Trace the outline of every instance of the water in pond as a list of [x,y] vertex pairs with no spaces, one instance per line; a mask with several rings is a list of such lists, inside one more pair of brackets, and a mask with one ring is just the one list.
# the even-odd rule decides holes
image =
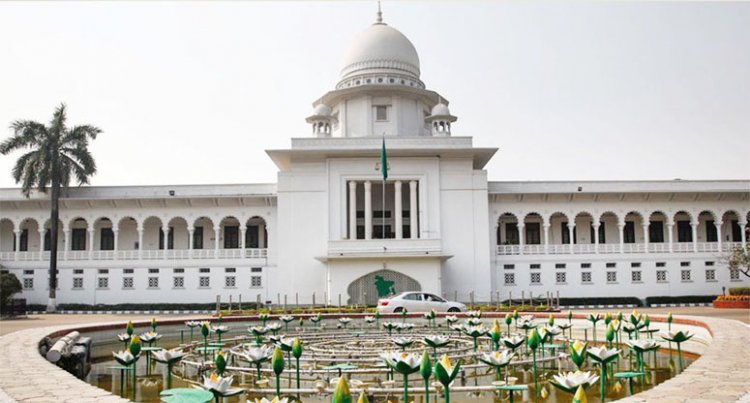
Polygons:
[[[342,329],[336,320],[326,320],[321,328],[306,323],[302,328],[290,326],[288,333],[282,330],[278,333],[299,337],[304,345],[300,365],[301,389],[308,389],[298,397],[304,403],[330,402],[329,393],[310,393],[317,389],[333,389],[340,370],[354,389],[385,390],[389,393],[374,392],[369,395],[372,402],[402,401],[403,376],[390,371],[379,357],[381,352],[402,350],[392,340],[396,337],[410,338],[415,342],[405,350],[420,354],[426,349],[432,356],[435,352],[420,342],[424,335],[443,334],[450,338],[449,345],[437,349],[438,357],[448,353],[452,362],[462,361],[462,368],[452,386],[451,402],[496,402],[509,400],[508,392],[500,391],[493,387],[497,375],[494,369],[477,360],[472,339],[449,328],[444,324],[430,329],[426,321],[409,320],[417,326],[399,332],[393,331],[392,336],[374,325],[355,320]],[[111,358],[111,352],[123,349],[124,344],[116,340],[113,331],[112,342],[95,343],[93,356],[102,358],[95,362],[86,380],[93,385],[138,402],[159,402],[159,393],[167,387],[166,366],[146,357],[146,352],[142,353],[137,365],[134,397],[132,376],[127,372],[116,369],[119,365]],[[531,357],[521,346],[514,361],[502,375],[516,378],[516,385],[528,385],[528,390],[515,392],[514,401],[571,402],[572,395],[554,388],[548,381],[561,371],[572,371],[576,368],[569,358],[559,358],[559,353],[567,353],[567,339],[560,336],[537,350],[538,390],[534,386],[531,363]],[[246,390],[240,395],[226,398],[225,402],[243,402],[248,399],[274,396],[275,378],[268,362],[263,363],[261,379],[256,384],[256,367],[233,353],[255,345],[255,338],[246,330],[251,326],[257,326],[260,322],[229,322],[230,331],[222,336],[230,367],[242,367],[242,370],[229,370],[234,376],[233,386]],[[210,374],[213,370],[202,366],[203,354],[193,349],[204,345],[199,329],[195,329],[192,345],[187,327],[161,326],[157,330],[166,337],[156,343],[161,347],[178,347],[183,341],[189,354],[172,371],[172,389],[199,384],[202,374]],[[645,376],[632,378],[633,394],[652,387],[680,372],[676,350],[670,351],[665,341],[660,350],[645,356]],[[613,400],[630,395],[630,379],[613,379],[613,373],[628,372],[635,357],[624,345],[621,357],[608,371],[607,400]],[[286,391],[296,387],[294,361],[291,357],[291,370],[288,360],[281,378],[282,396],[297,399],[297,393]],[[424,383],[418,372],[409,376],[409,400],[425,403]],[[586,392],[589,402],[600,402],[599,381]],[[484,335],[478,339],[479,352],[488,352],[492,341]],[[431,386],[430,402],[442,402],[444,397]],[[599,374],[599,368],[589,359],[585,370]],[[683,361],[686,368],[696,357],[683,352]],[[209,343],[218,341],[212,333]],[[212,351],[207,358],[209,363],[213,362]],[[510,329],[515,333],[524,334],[523,330]],[[267,344],[270,332],[262,339]],[[146,329],[136,329],[137,334]]]

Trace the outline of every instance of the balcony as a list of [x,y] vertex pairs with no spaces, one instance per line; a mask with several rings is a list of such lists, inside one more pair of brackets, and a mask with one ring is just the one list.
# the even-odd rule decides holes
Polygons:
[[724,242],[720,245],[716,242],[685,242],[681,243],[673,243],[670,251],[669,243],[651,243],[647,245],[642,243],[614,244],[581,244],[519,245],[497,245],[496,255],[546,255],[586,254],[643,253],[692,253],[729,252],[736,247],[741,246],[741,242]]
[[[180,250],[122,250],[114,251],[110,250],[104,251],[100,250],[90,251],[58,251],[58,261],[85,261],[89,260],[102,261],[108,261],[123,260],[127,261],[138,260],[186,260],[191,259],[195,260],[210,259],[266,259],[268,254],[268,249],[262,248],[252,248],[248,249],[198,249],[190,250],[186,249]],[[40,252],[0,252],[0,261],[48,261],[50,257],[50,251]]]
[[440,239],[375,239],[365,240],[360,239],[356,240],[337,240],[328,242],[328,255],[316,259],[323,261],[331,259],[374,258],[437,258],[446,259],[451,256],[444,255],[442,248],[442,243]]

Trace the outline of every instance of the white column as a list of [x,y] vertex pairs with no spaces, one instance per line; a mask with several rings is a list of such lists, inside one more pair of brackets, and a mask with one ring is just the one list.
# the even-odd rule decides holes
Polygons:
[[669,253],[673,253],[673,245],[674,235],[673,233],[674,221],[670,220],[667,221],[668,241],[669,242],[668,249]]
[[371,187],[372,185],[370,181],[365,181],[364,185],[365,195],[364,193],[365,211],[365,239],[368,240],[372,238],[372,194]]
[[649,231],[649,223],[644,222],[643,224],[642,222],[642,227],[644,234],[644,241],[645,253],[648,253],[649,251],[650,236]]
[[[245,243],[247,227],[243,225],[240,225],[240,247],[242,250],[246,249],[246,243]],[[244,256],[244,252],[242,252],[243,254]]]
[[70,243],[71,237],[71,229],[69,228],[65,230],[64,229],[65,239],[65,243],[63,246],[64,254],[64,258],[67,259],[68,255],[68,251],[71,250],[71,241]]
[[15,260],[19,260],[20,245],[20,240],[22,232],[20,229],[14,231],[15,237],[15,252],[14,256]]
[[349,181],[348,187],[349,189],[349,228],[348,239],[352,240],[357,239],[357,220],[356,211],[357,205],[356,195],[357,181]]
[[164,226],[163,228],[162,226],[163,238],[163,245],[164,245],[162,257],[165,259],[167,258],[168,242],[169,228],[168,226]]
[[517,226],[519,245],[519,254],[523,254],[524,250],[524,246],[525,242],[524,235],[525,224],[523,222],[519,222],[518,221]]
[[188,250],[192,250],[193,248],[194,228],[195,227],[189,227],[188,230]]
[[402,202],[402,182],[397,180],[394,184],[395,194],[395,239],[402,239],[403,235],[403,226],[402,209],[403,211]]
[[738,224],[740,226],[741,240],[741,246],[744,247],[747,241],[746,236],[746,231],[745,227],[747,224],[747,222],[743,221],[738,222]]
[[114,245],[113,249],[116,255],[118,250],[119,250],[118,244],[119,240],[119,228],[113,228],[113,237]]
[[215,235],[215,250],[217,253],[218,254],[220,238],[221,225],[218,225],[214,227]]
[[410,196],[410,235],[411,239],[419,239],[419,215],[417,199],[417,181],[413,180],[409,182]]
[[[569,253],[573,254],[574,246],[574,236],[575,226],[574,222],[569,222],[568,221],[567,228],[568,226],[569,236]],[[574,217],[573,221],[576,219]]]
[[698,223],[696,222],[691,222],[692,231],[692,235],[693,251],[697,253],[698,251],[697,241],[697,237],[698,231],[697,233]]
[[595,254],[599,254],[599,243],[600,241],[599,236],[599,232],[600,224],[598,223],[593,224],[592,222],[592,226],[594,234]]
[[715,224],[717,235],[717,243],[718,251],[721,252],[722,250],[722,226],[723,222],[718,220]]
[[95,234],[95,230],[96,229],[92,228],[88,230],[89,242],[88,254],[89,260],[93,259],[94,245]]
[[39,243],[40,261],[42,258],[41,256],[44,251],[44,247],[45,229],[40,229],[38,231],[39,235],[39,239],[40,239]]
[[624,233],[625,223],[618,223],[619,233],[620,253],[624,253]]
[[552,226],[548,223],[544,223],[543,225],[544,231],[544,246],[545,254],[549,253],[549,234],[550,226]]
[[138,245],[139,257],[141,257],[142,259],[143,253],[143,237],[144,229],[140,226],[137,227],[138,235]]

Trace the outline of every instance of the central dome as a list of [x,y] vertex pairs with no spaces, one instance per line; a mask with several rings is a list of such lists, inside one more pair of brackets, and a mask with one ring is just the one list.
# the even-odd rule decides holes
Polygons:
[[381,22],[372,25],[354,37],[345,53],[340,79],[345,80],[353,77],[372,74],[393,74],[419,80],[420,72],[419,58],[416,49],[409,39],[399,31]]

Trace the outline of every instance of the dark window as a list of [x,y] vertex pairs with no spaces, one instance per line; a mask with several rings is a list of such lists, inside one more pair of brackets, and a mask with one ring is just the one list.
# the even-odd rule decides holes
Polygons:
[[530,264],[530,269],[539,269],[541,268],[541,264]]
[[540,225],[539,223],[527,223],[525,229],[526,227],[526,236],[525,243],[531,245],[536,245],[541,244],[541,240]]
[[680,262],[680,266],[683,267],[688,267],[690,266],[690,262],[688,261],[684,262]]
[[555,266],[556,269],[564,269],[566,268],[566,264],[564,263],[556,263]]
[[518,232],[518,228],[516,223],[505,223],[505,232],[506,238],[504,244],[513,245],[518,245],[519,243]]
[[649,228],[649,242],[654,243],[664,243],[664,229],[662,221],[650,221]]
[[411,236],[410,225],[403,225],[402,228],[402,234],[403,238],[410,238]]
[[731,223],[732,231],[731,229],[732,234],[732,238],[731,241],[734,242],[740,242],[741,240],[741,234],[742,230],[739,225],[738,220],[732,220]]
[[111,228],[101,228],[100,233],[100,250],[114,250],[114,234]]
[[71,250],[78,251],[86,250],[86,229],[72,229]]
[[504,269],[514,269],[515,267],[515,265],[513,264],[504,264]]
[[706,241],[709,242],[717,242],[717,231],[716,226],[713,220],[708,220],[705,222],[706,228]]
[[388,120],[387,107],[388,106],[376,106],[376,120],[379,121],[386,121]]
[[193,249],[202,249],[203,247],[203,227],[201,226],[197,226],[194,228],[193,237]]
[[51,233],[50,229],[48,229],[45,231],[44,242],[44,250],[47,251],[51,250]]
[[582,263],[580,264],[581,268],[591,268],[591,263]]
[[612,262],[608,263],[606,263],[606,268],[614,268],[616,267],[616,263]]
[[[259,225],[248,225],[246,228],[245,242],[246,248],[259,248]],[[361,237],[364,238],[364,232]],[[357,238],[360,238],[359,234]]]
[[631,262],[631,268],[639,268],[641,267],[641,263],[639,262]]
[[[174,234],[173,227],[169,227],[167,237],[167,249],[174,249]],[[159,249],[164,249],[164,233],[162,228],[160,228],[159,233]]]
[[677,221],[678,238],[678,242],[693,242],[692,235],[692,229],[689,221]]
[[625,226],[623,231],[623,235],[624,243],[635,243],[635,230],[634,221],[626,221]]
[[20,241],[19,250],[22,251],[28,251],[28,229],[22,229],[20,237]]
[[665,265],[665,262],[656,262],[656,267],[665,267],[666,263]]
[[567,222],[562,222],[561,225],[561,230],[562,244],[570,244],[570,235]]
[[606,238],[605,234],[606,234],[605,228],[605,224],[604,222],[600,222],[599,231],[599,243],[601,244],[605,244],[606,242]]
[[[373,231],[372,235],[373,239],[380,239],[384,238],[383,235],[383,227],[382,225],[378,225],[374,223],[373,226]],[[391,229],[391,225],[386,225],[385,228],[385,232],[386,234],[385,238],[395,238],[395,234],[393,234]]]
[[224,226],[224,249],[234,249],[239,248],[239,226]]

